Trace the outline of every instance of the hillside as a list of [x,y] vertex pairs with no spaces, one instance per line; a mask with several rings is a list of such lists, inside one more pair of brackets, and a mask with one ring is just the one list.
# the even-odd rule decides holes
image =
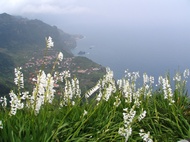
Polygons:
[[16,16],[12,16],[8,14],[4,13],[0,15],[0,41],[1,45],[0,48],[1,48],[9,50],[16,50],[24,48],[29,48],[33,47],[34,48],[44,48],[44,39],[45,37],[50,36],[54,39],[56,49],[63,49],[69,51],[68,49],[70,48],[74,48],[76,46],[76,42],[72,35],[66,33],[59,29],[55,26],[51,26],[41,21],[36,19],[34,20],[29,20],[29,19]]
[[[58,52],[63,52],[64,58],[63,63],[59,68],[59,70],[70,70],[73,75],[79,75],[79,80],[84,81],[84,83],[81,83],[90,87],[104,74],[104,68],[88,59],[83,57],[74,57],[70,50],[71,49],[76,47],[76,40],[82,36],[80,35],[71,35],[63,31],[55,26],[51,26],[47,24],[42,21],[36,19],[32,20],[18,16],[13,16],[6,13],[2,13],[4,14],[0,14],[0,67],[1,65],[0,72],[0,94],[7,94],[12,86],[13,81],[14,77],[14,68],[19,66],[23,67],[23,70],[27,78],[31,78],[31,74],[34,76],[37,70],[42,66],[42,61],[44,64],[44,50],[46,46],[45,37],[51,36],[54,42],[54,46],[52,50],[48,51],[46,56],[51,59],[47,64],[46,72],[50,71],[53,63],[55,59]],[[82,75],[87,73],[88,71],[88,75]],[[32,64],[31,67],[27,65]],[[81,86],[84,88],[87,86]],[[28,82],[28,80],[25,81]]]

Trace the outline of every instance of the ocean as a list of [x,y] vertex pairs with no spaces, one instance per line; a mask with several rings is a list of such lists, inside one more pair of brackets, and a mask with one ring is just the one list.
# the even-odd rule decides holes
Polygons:
[[92,60],[97,63],[109,68],[113,70],[115,79],[119,79],[123,78],[127,69],[132,72],[135,71],[139,71],[141,76],[145,72],[149,75],[154,76],[156,80],[160,75],[164,76],[169,72],[172,76],[175,72],[179,71],[183,72],[186,68],[190,68],[190,28],[184,27],[142,27],[129,27],[125,26],[121,27],[98,26],[96,27],[86,27],[80,28],[79,33],[85,36],[83,39],[77,41],[77,47],[72,51],[74,55],[78,56],[78,52],[82,51],[86,53],[79,56],[84,56]]

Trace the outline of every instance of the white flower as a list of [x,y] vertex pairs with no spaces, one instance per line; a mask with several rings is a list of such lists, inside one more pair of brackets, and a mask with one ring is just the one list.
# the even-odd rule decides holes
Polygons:
[[184,78],[188,78],[190,74],[190,70],[189,69],[185,69],[183,74]]
[[132,123],[133,120],[136,114],[136,111],[132,109],[131,109],[129,113],[128,110],[124,109],[123,110],[127,112],[125,113],[123,113],[124,126],[125,124],[126,126]]
[[71,103],[73,107],[75,105],[75,101],[73,101]]
[[[98,81],[98,83],[85,94],[85,98],[88,98],[97,91],[99,90],[100,93],[99,94],[97,97],[97,100],[100,101],[102,99],[106,100],[107,102],[114,91],[115,92],[116,91],[115,80],[113,78],[113,71],[112,71],[108,68],[106,68],[106,73],[103,77],[103,78]],[[101,91],[105,92],[102,95]]]
[[76,77],[75,81],[76,91],[75,89],[76,93],[76,96],[80,98],[81,96],[81,90],[79,85],[79,81]]
[[61,61],[63,60],[63,53],[61,52],[59,52],[58,56],[58,60]]
[[14,83],[20,88],[24,88],[24,84],[23,73],[19,70],[23,69],[20,67],[19,68],[15,68],[15,74]]
[[63,106],[67,106],[68,104],[75,105],[75,102],[71,100],[74,99],[72,98],[76,96],[77,95],[75,91],[74,92],[75,88],[73,91],[73,88],[72,83],[68,80],[66,78],[65,83],[64,92],[62,98],[61,103],[60,101],[60,106],[63,107]]
[[178,73],[176,73],[174,78],[172,79],[175,81],[176,81],[180,82],[181,80],[181,75],[178,71]]
[[44,96],[38,96],[38,98],[35,103],[35,109],[34,107],[35,111],[35,115],[37,115],[39,112],[44,100]]
[[127,142],[129,137],[130,135],[131,137],[132,132],[132,128],[130,127],[126,128],[123,127],[119,128],[118,133],[118,134],[125,137],[125,142]]
[[114,106],[118,107],[121,103],[121,101],[119,97],[117,96],[115,97],[116,101],[114,102]]
[[35,114],[38,114],[42,104],[44,104],[44,97],[45,99],[44,95],[45,93],[49,95],[50,91],[49,93],[49,89],[50,87],[46,85],[50,85],[51,83],[51,76],[50,78],[48,74],[47,78],[45,72],[40,70],[38,75],[37,76],[37,80],[36,85],[33,89],[32,95],[29,99],[30,101],[28,105],[28,107],[31,107],[34,111],[35,109]]
[[145,133],[143,129],[141,129],[139,134],[144,141],[147,142],[153,142],[153,141],[150,137],[150,132],[146,133]]
[[83,116],[87,115],[88,112],[85,110],[84,109]]
[[79,85],[79,80],[76,78],[75,78],[71,80],[71,87],[73,95],[73,97],[76,97],[74,98],[79,97],[80,99],[81,95],[80,97],[81,94],[81,91]]
[[164,77],[160,76],[158,78],[158,85],[162,85],[162,82],[163,78]]
[[0,129],[3,129],[3,124],[1,119],[0,122]]
[[121,79],[117,80],[117,84],[119,89],[122,89],[123,85],[123,81],[124,80]]
[[143,80],[144,84],[147,84],[149,82],[149,78],[147,74],[145,72],[143,75]]
[[38,75],[37,76],[37,87],[36,85],[37,90],[35,91],[39,91],[36,93],[43,94],[44,94],[45,90],[44,88],[48,85],[47,84],[46,76],[45,72],[40,70]]
[[99,82],[85,94],[85,98],[88,98],[99,89],[100,89],[101,85],[100,87],[100,82]]
[[71,76],[69,69],[68,71],[63,71],[64,78],[70,78]]
[[166,78],[160,77],[159,78],[159,84],[162,85],[163,90],[164,94],[164,99],[168,99],[170,103],[168,104],[170,105],[174,103],[175,101],[173,99],[173,93],[171,88],[171,84],[170,86],[169,81],[167,77]]
[[124,96],[126,104],[127,103],[131,103],[132,101],[133,94],[133,90],[132,86],[131,86],[129,81],[128,80],[124,80],[126,81],[123,81],[123,90],[122,91],[124,92],[122,92]]
[[2,107],[4,107],[4,109],[7,105],[7,100],[6,96],[0,98],[0,103],[2,103]]
[[146,111],[144,111],[139,115],[138,120],[139,121],[141,121],[144,117],[145,119],[146,113]]
[[45,100],[43,101],[47,102],[52,103],[52,102],[54,98],[55,89],[54,88],[54,81],[52,76],[50,75],[52,74],[47,74],[46,81],[47,81],[47,85],[45,89]]
[[154,82],[154,77],[152,76],[150,76],[149,80],[152,85]]
[[155,83],[154,82],[154,77],[152,76],[148,77],[148,76],[145,72],[143,75],[143,80],[144,84],[150,83],[151,84]]
[[105,91],[106,89],[103,99],[107,101],[108,101],[110,97],[112,94],[113,88],[112,90],[112,85],[110,84],[106,87]]
[[11,107],[10,114],[11,115],[15,115],[17,111],[17,109],[18,109],[22,107],[22,104],[20,104],[20,101],[16,95],[12,90],[9,94],[11,99],[10,102]]
[[126,70],[125,73],[126,75],[125,76],[128,81],[130,81],[134,82],[140,77],[139,72],[132,72],[132,73],[128,71],[130,70]]
[[28,98],[29,96],[28,97],[29,93],[28,91],[24,91],[26,92],[22,92],[22,96],[21,99],[24,100]]
[[99,93],[97,96],[96,100],[99,102],[101,100],[102,96],[102,93],[100,88]]
[[53,42],[51,37],[49,36],[49,37],[44,39],[46,39],[46,45],[48,49],[49,47],[49,49],[54,46],[54,42]]
[[129,110],[128,112],[128,108],[126,108],[122,110],[125,111],[123,114],[124,127],[120,128],[119,129],[118,133],[122,136],[126,137],[125,138],[125,141],[127,142],[129,137],[132,133],[132,129],[131,126],[133,121],[136,114],[136,110],[135,112],[134,108],[131,108],[130,112]]

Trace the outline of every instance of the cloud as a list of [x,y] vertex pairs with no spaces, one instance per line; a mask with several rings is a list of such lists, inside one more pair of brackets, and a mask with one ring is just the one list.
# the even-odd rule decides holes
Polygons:
[[190,9],[189,11],[190,2],[186,0],[180,0],[182,1],[176,0],[145,0],[141,1],[137,0],[118,0],[120,1],[112,0],[0,0],[0,7],[1,5],[0,13],[6,12],[13,15],[18,15],[25,16],[31,18],[37,18],[45,20],[49,18],[53,19],[57,19],[59,23],[61,15],[68,22],[74,20],[78,22],[93,23],[101,24],[105,22],[111,24],[116,23],[114,24],[131,25],[144,25],[149,26],[154,25],[152,26],[159,25],[157,26],[163,25],[178,24],[189,23],[189,19],[186,17],[190,17]]
[[88,12],[91,10],[85,7],[77,6],[69,5],[71,6],[62,6],[62,7],[58,5],[54,5],[44,4],[42,5],[26,5],[23,9],[22,7],[22,11],[21,9],[22,13],[35,13],[39,14],[37,13],[42,14],[46,13],[49,14],[47,13],[56,14],[76,14]]
[[1,0],[0,3],[1,8],[0,12],[5,12],[19,14],[51,14],[78,14],[90,12],[90,10],[88,7],[76,5],[76,0],[32,0],[34,1],[28,0]]

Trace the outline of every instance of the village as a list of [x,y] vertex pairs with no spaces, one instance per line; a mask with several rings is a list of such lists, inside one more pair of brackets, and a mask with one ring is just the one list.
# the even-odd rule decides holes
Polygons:
[[85,68],[79,65],[75,62],[75,56],[69,57],[65,57],[61,62],[55,59],[58,57],[54,55],[47,55],[42,58],[37,57],[33,56],[25,63],[22,67],[27,74],[28,72],[29,78],[28,82],[34,84],[36,79],[36,76],[39,70],[40,70],[44,67],[43,71],[44,70],[51,70],[55,63],[56,61],[56,69],[61,72],[62,71],[67,71],[69,70],[71,74],[75,74],[79,75],[82,74],[89,75],[93,73],[101,70],[102,68],[101,66],[97,67],[93,67],[91,66],[87,68]]

